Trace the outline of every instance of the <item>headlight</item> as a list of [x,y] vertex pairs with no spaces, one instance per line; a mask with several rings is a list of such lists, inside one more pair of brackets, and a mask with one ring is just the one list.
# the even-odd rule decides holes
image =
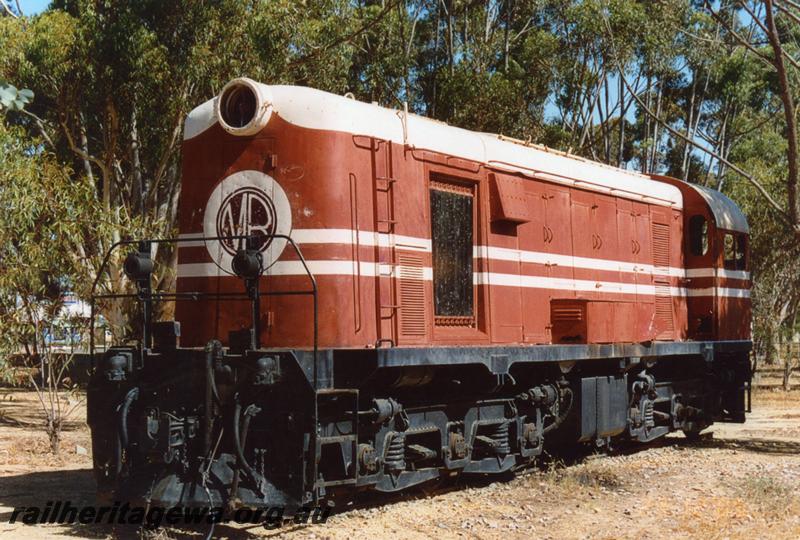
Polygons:
[[225,130],[233,135],[242,136],[252,135],[260,131],[268,122],[272,112],[272,103],[269,88],[248,78],[236,78],[227,83],[215,101],[215,111],[218,121]]

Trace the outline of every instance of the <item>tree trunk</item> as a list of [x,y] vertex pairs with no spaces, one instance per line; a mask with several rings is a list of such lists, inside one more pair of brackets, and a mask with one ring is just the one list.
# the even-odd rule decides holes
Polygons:
[[764,0],[766,25],[768,30],[768,39],[773,50],[773,64],[776,70],[780,91],[780,97],[784,107],[784,114],[786,125],[787,153],[787,178],[788,212],[793,225],[797,228],[800,223],[800,218],[798,210],[797,190],[798,176],[798,155],[797,134],[795,110],[795,103],[792,95],[783,57],[783,50],[773,14],[773,0]]
[[503,51],[504,73],[507,73],[509,65],[510,37],[510,30],[512,17],[512,13],[514,5],[513,0],[506,1],[505,24],[503,40]]
[[625,90],[622,77],[620,75],[619,80],[619,107],[620,111],[619,124],[619,139],[617,161],[617,167],[623,167],[625,134],[625,122],[626,124],[625,116],[627,108],[625,107],[624,94]]
[[[646,103],[646,107],[652,111],[652,80],[649,73],[647,77]],[[641,157],[641,168],[643,173],[647,173],[649,164],[649,148],[645,148],[642,156]],[[643,140],[646,144],[650,144],[650,127],[651,119],[649,115],[645,117],[644,134]]]
[[431,78],[431,93],[429,107],[431,117],[436,119],[437,85],[437,77],[439,69],[439,55],[441,44],[441,23],[442,9],[441,9],[443,0],[437,1],[436,16],[436,26],[434,52],[433,71]]
[[604,99],[605,109],[604,113],[600,118],[604,142],[605,163],[610,164],[611,162],[611,142],[609,122],[611,116],[610,105],[609,85],[607,77],[604,76],[603,84],[604,90]]
[[[697,74],[692,71],[692,80],[690,97],[688,111],[688,116],[686,128],[686,134],[687,138],[692,138],[692,129],[694,117],[694,112],[696,93]],[[688,174],[688,166],[691,147],[688,143],[685,143],[681,167],[681,172],[683,180],[686,181]]]
[[454,57],[455,53],[454,48],[454,25],[455,23],[453,13],[453,4],[452,0],[448,0],[446,9],[447,13],[447,21],[448,37],[447,41],[448,49],[448,62],[451,76],[454,75]]
[[131,114],[131,147],[133,175],[133,187],[134,191],[132,200],[136,201],[135,196],[138,195],[139,209],[140,214],[144,216],[146,209],[146,200],[145,196],[147,189],[144,183],[141,166],[140,155],[140,147],[138,135],[136,106],[133,106]]
[[[652,172],[656,170],[657,156],[659,136],[658,129],[659,131],[659,123],[654,121],[653,130],[653,140],[651,148],[651,153],[650,164],[648,168],[649,172]],[[663,81],[657,82],[656,115],[657,119],[661,117],[663,90]]]
[[[85,156],[86,156],[90,155],[88,145],[88,140],[86,128],[83,113],[80,113],[79,118],[79,126],[81,150],[83,151]],[[84,170],[91,185],[96,187],[94,183],[94,177],[90,161],[84,156],[82,159]]]

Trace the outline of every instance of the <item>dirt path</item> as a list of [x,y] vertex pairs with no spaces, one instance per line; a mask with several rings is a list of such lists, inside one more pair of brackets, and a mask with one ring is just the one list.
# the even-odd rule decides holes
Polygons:
[[[273,537],[350,539],[355,538],[509,538],[629,538],[645,539],[687,537],[710,539],[800,538],[800,393],[758,395],[747,424],[714,426],[714,437],[692,445],[678,435],[668,438],[662,446],[635,453],[612,456],[592,456],[570,466],[531,473],[513,480],[429,494],[419,491],[388,504],[377,504],[333,515],[325,525],[290,527],[268,532],[258,525],[247,528],[219,526],[215,536],[237,538]],[[47,451],[46,438],[25,424],[36,419],[32,394],[13,393],[14,401],[9,401],[7,392],[0,393],[0,473],[0,536],[10,532],[18,538],[109,538],[131,536],[132,532],[97,526],[29,526],[7,523],[14,507],[45,503],[48,499],[68,499],[79,505],[93,501],[93,481],[91,476],[88,432],[78,417],[65,434],[64,453],[55,460]],[[170,530],[145,535],[158,538],[203,537],[205,530],[183,531]]]

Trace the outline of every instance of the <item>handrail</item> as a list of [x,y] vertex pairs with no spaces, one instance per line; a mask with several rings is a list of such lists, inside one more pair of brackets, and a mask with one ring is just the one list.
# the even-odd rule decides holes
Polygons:
[[[95,324],[95,299],[137,298],[142,301],[157,299],[169,300],[188,299],[193,301],[207,298],[219,300],[241,300],[250,298],[246,292],[242,293],[220,292],[160,292],[143,294],[139,292],[133,293],[122,293],[96,294],[97,287],[106,269],[112,253],[122,246],[138,245],[143,243],[156,244],[179,244],[183,242],[194,241],[245,240],[258,238],[251,235],[231,235],[229,236],[209,236],[186,238],[169,238],[145,240],[121,240],[114,243],[107,251],[92,285],[90,300],[90,355],[94,369],[95,340],[94,336]],[[290,236],[283,234],[271,234],[258,237],[259,238],[284,239],[290,244],[299,259],[312,287],[308,290],[270,291],[258,294],[258,296],[274,296],[311,295],[313,299],[313,358],[314,362],[313,373],[315,389],[317,385],[318,329],[318,290],[316,280],[309,267],[301,251],[295,242]]]

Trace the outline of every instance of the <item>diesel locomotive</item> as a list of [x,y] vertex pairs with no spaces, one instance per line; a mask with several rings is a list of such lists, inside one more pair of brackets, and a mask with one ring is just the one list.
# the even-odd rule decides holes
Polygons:
[[[238,77],[187,116],[184,128],[179,233],[175,238],[120,242],[106,258],[121,257],[142,313],[141,334],[135,344],[117,345],[96,355],[87,397],[95,475],[100,494],[164,506],[297,507],[348,498],[360,491],[396,492],[437,478],[510,473],[533,462],[546,448],[652,441],[678,430],[693,438],[714,422],[743,422],[749,409],[751,328],[747,221],[737,205],[717,191],[665,177],[635,173],[499,135],[472,132],[409,113],[304,87],[267,85]],[[178,249],[176,287],[171,291],[152,290],[152,244],[168,242]],[[154,302],[175,302],[175,321],[153,321]]]

